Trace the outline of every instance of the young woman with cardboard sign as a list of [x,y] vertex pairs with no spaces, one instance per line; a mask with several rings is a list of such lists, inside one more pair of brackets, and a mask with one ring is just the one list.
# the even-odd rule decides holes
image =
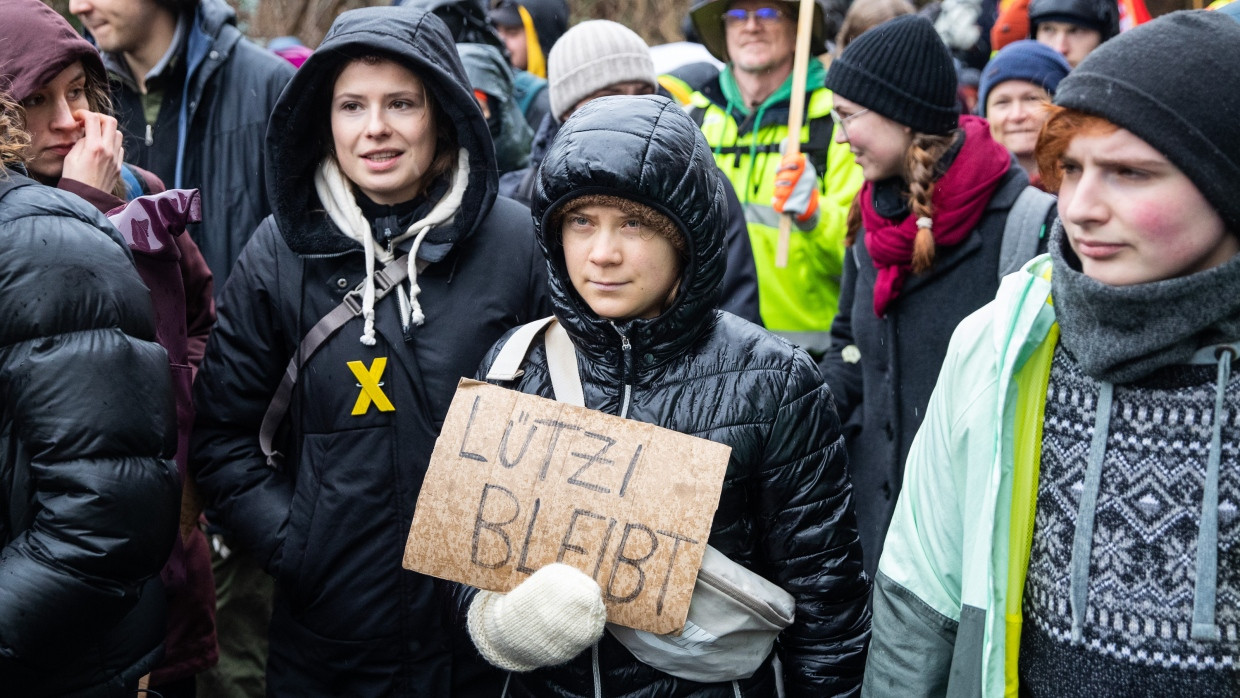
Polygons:
[[[533,205],[537,235],[547,259],[555,317],[571,341],[585,407],[725,443],[733,449],[708,543],[730,560],[782,588],[795,599],[795,621],[782,632],[778,647],[787,696],[854,695],[858,689],[868,633],[867,580],[862,572],[842,439],[832,399],[808,355],[751,324],[716,308],[724,264],[725,195],[704,136],[674,103],[660,97],[599,97],[568,118],[540,168]],[[459,595],[459,613],[481,655],[510,672],[506,693],[515,696],[671,695],[718,696],[775,696],[777,682],[770,655],[747,678],[705,684],[670,674],[640,661],[605,628],[600,588],[589,575],[559,564],[543,567],[507,595],[470,589]],[[499,384],[548,398],[555,395],[546,339],[536,337],[519,376]],[[478,374],[485,376],[512,333],[490,352]]]

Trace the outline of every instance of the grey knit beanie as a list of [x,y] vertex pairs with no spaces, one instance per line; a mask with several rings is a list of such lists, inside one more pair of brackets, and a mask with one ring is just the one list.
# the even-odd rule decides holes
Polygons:
[[584,98],[601,89],[622,82],[636,81],[645,82],[657,90],[657,81],[649,48],[641,37],[623,25],[607,20],[591,20],[577,24],[566,32],[553,47],[548,59],[549,98],[552,116],[558,121]]
[[957,77],[950,53],[928,19],[919,15],[904,15],[885,22],[861,34],[830,64],[824,85],[836,94],[921,133],[945,134],[956,128],[959,116],[956,104]]
[[[1240,232],[1240,199],[1235,190],[1240,176],[1240,64],[1240,24],[1216,12],[1199,10],[1173,12],[1123,33],[1094,50],[1059,85],[1053,103],[1101,117],[1141,138],[1183,171],[1216,210],[1232,232]],[[1159,62],[1176,67],[1174,78],[1149,67]]]

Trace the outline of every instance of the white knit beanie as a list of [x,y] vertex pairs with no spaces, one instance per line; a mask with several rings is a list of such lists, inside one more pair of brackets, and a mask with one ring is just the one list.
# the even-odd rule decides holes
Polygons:
[[584,98],[601,89],[621,82],[638,81],[647,83],[657,90],[657,82],[649,47],[639,35],[621,24],[606,20],[590,20],[578,24],[570,29],[555,43],[548,58],[549,101],[553,117],[559,121]]

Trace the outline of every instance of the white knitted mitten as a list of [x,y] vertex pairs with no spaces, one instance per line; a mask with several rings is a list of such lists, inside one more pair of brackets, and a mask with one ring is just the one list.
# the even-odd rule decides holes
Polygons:
[[482,590],[477,593],[468,610],[468,631],[477,649],[490,663],[505,670],[523,672],[567,662],[598,641],[605,627],[606,613],[600,588],[590,576],[568,565],[556,563],[541,568],[507,594]]

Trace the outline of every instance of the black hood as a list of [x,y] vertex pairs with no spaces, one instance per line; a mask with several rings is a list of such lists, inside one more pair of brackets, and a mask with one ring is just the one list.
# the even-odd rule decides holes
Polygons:
[[499,187],[493,147],[486,121],[479,109],[448,29],[440,19],[422,10],[403,7],[370,7],[343,12],[334,22],[324,40],[286,86],[271,117],[266,136],[267,185],[275,219],[288,245],[299,254],[333,254],[361,248],[359,243],[340,233],[327,217],[314,189],[314,172],[327,151],[330,132],[328,125],[332,80],[343,63],[362,55],[376,55],[390,58],[418,75],[448,118],[437,128],[455,128],[459,144],[469,152],[470,176],[460,210],[450,222],[433,229],[419,248],[418,257],[430,262],[442,261],[456,242],[466,237],[491,209]]
[[[659,96],[596,98],[574,113],[560,128],[538,171],[532,201],[537,237],[547,259],[554,312],[581,350],[597,360],[615,367],[620,346],[618,328],[633,345],[636,372],[640,375],[686,351],[714,321],[726,259],[724,240],[727,210],[724,186],[710,149],[697,126],[674,102]],[[690,252],[673,305],[656,318],[631,320],[613,329],[611,322],[596,315],[574,289],[566,270],[559,229],[548,225],[557,209],[573,199],[588,194],[614,195],[642,203],[668,216],[684,234]]]

